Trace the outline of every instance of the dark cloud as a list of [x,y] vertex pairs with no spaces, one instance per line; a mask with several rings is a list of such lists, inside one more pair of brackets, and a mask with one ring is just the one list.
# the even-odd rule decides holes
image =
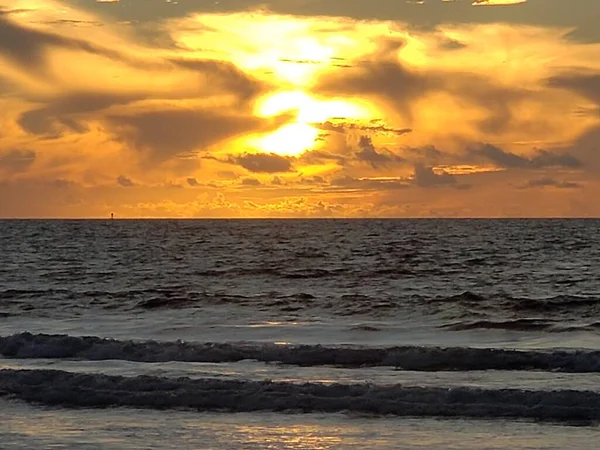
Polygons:
[[96,46],[88,42],[22,26],[17,24],[11,20],[8,15],[4,14],[0,16],[0,54],[32,73],[38,74],[45,72],[47,51],[52,47],[65,49],[76,50],[113,59],[122,60],[123,56],[118,52]]
[[345,165],[348,159],[347,157],[331,152],[319,150],[306,151],[301,157],[302,162],[309,164],[320,164],[324,162],[328,162],[333,161],[340,165]]
[[366,162],[374,168],[378,168],[382,166],[385,166],[391,163],[396,163],[404,161],[402,158],[388,151],[383,150],[378,152],[375,148],[370,137],[366,136],[361,136],[359,142],[359,151],[355,153],[355,155],[358,161]]
[[23,172],[28,170],[31,165],[35,162],[36,156],[36,152],[29,150],[15,149],[4,153],[0,153],[0,169],[10,173]]
[[523,188],[551,187],[562,189],[576,189],[581,187],[579,183],[564,181],[560,181],[547,177],[531,180],[525,185],[524,184]]
[[512,153],[490,144],[483,144],[473,148],[469,149],[467,153],[469,156],[480,157],[501,167],[508,168],[537,168],[554,167],[579,168],[583,165],[580,160],[573,156],[565,153],[556,153],[544,150],[539,150],[530,158]]
[[76,185],[78,184],[73,181],[65,179],[55,179],[52,183],[54,187],[61,189],[68,189],[78,186]]
[[317,124],[317,128],[326,131],[330,131],[342,133],[346,133],[349,131],[356,130],[365,132],[382,133],[386,133],[398,135],[398,136],[412,132],[412,129],[408,128],[403,128],[401,129],[388,127],[381,124],[374,124],[379,121],[374,121],[369,125],[344,122],[335,122],[327,121],[321,124]]
[[569,75],[564,75],[551,78],[548,82],[551,87],[555,87],[567,89],[574,91],[586,97],[595,103],[600,107],[600,74],[586,74],[584,75],[576,73]]
[[449,155],[441,151],[432,145],[427,145],[420,147],[406,147],[402,148],[402,152],[403,158],[414,163],[418,163],[426,165],[435,165],[448,158]]
[[467,45],[457,40],[450,38],[446,36],[440,36],[438,43],[438,48],[445,50],[459,50],[463,49],[467,47]]
[[261,183],[258,179],[254,178],[246,178],[241,180],[241,184],[245,186],[260,186],[261,184]]
[[289,172],[294,170],[292,164],[292,159],[275,154],[254,153],[256,154],[245,154],[238,156],[230,157],[227,161],[240,166],[251,172],[260,173],[270,173]]
[[[269,12],[306,16],[338,16],[364,20],[399,21],[410,24],[411,28],[431,30],[442,24],[484,24],[496,22],[518,25],[537,25],[573,29],[572,38],[600,42],[600,32],[597,26],[597,18],[600,13],[600,3],[596,0],[578,0],[577,9],[572,6],[573,1],[557,0],[529,0],[522,4],[500,7],[472,7],[472,1],[466,0],[447,2],[440,0],[425,0],[423,3],[393,0],[332,0],[289,1],[282,0],[267,2]],[[185,17],[195,13],[228,13],[253,10],[266,6],[264,0],[207,1],[203,2],[196,0],[178,0],[177,5],[163,0],[145,0],[145,8],[138,8],[139,0],[121,0],[117,3],[101,3],[91,0],[65,0],[75,6],[88,8],[106,15],[111,15],[121,21],[130,21],[139,24],[175,17]]]
[[34,10],[28,9],[22,9],[24,8],[18,9],[5,9],[4,10],[2,6],[0,6],[0,16],[7,15],[5,16],[13,15],[30,12]]
[[192,187],[196,187],[200,185],[200,184],[195,178],[191,177],[188,177],[186,181],[188,185]]
[[135,183],[129,178],[122,175],[119,175],[116,180],[118,185],[122,186],[123,187],[134,187],[135,185]]
[[405,189],[410,187],[410,180],[403,178],[357,178],[346,176],[345,177],[337,178],[331,181],[331,188],[335,190],[350,191],[369,191],[390,190]]
[[235,93],[243,100],[247,101],[256,96],[264,91],[265,85],[249,76],[234,65],[228,62],[211,60],[171,59],[172,63],[180,67],[202,74],[205,78],[205,83],[209,86],[211,90],[225,91]]
[[375,97],[390,104],[397,110],[410,117],[412,103],[432,89],[431,81],[422,75],[414,73],[395,61],[382,60],[382,61],[365,62],[358,66],[327,77],[316,87],[317,91],[327,94],[336,94],[359,95],[367,97]]
[[432,167],[416,164],[414,170],[414,176],[413,181],[415,185],[425,188],[449,185],[453,185],[456,184],[456,179],[454,176],[443,171],[439,173],[434,172]]
[[545,150],[538,150],[530,161],[532,166],[536,168],[549,167],[579,168],[583,165],[581,161],[574,156],[564,153],[555,153]]
[[[107,93],[78,92],[69,94],[59,98],[49,99],[46,106],[25,112],[18,118],[18,123],[25,132],[48,137],[60,137],[65,129],[72,132],[83,133],[87,131],[87,127],[83,121],[79,120],[79,116],[83,114],[97,112],[115,105],[127,105],[144,97],[140,95],[122,95]],[[44,98],[39,100],[43,102]]]
[[316,175],[315,176],[307,177],[302,177],[299,182],[300,184],[305,185],[322,185],[327,184],[327,182],[323,177]]
[[228,138],[258,130],[263,123],[260,119],[247,116],[240,116],[222,115],[217,111],[185,109],[168,109],[156,111],[144,112],[134,115],[113,115],[108,118],[109,127],[116,136],[125,142],[133,149],[143,154],[149,162],[160,162],[181,154],[197,151],[203,151],[208,147]]
[[[527,121],[513,114],[513,105],[539,95],[522,88],[513,88],[497,85],[489,78],[466,72],[454,72],[430,70],[417,72],[404,66],[391,49],[383,52],[379,49],[371,58],[380,60],[363,62],[353,69],[335,73],[324,77],[322,82],[316,86],[316,90],[329,95],[342,93],[347,95],[369,97],[388,105],[401,114],[409,121],[412,119],[412,109],[417,100],[432,92],[445,92],[473,105],[488,110],[488,116],[477,124],[483,132],[502,132],[510,128],[532,126]],[[395,130],[377,125],[371,131],[390,132],[396,131],[398,135],[413,131],[409,128]],[[392,48],[399,45],[395,40],[384,39],[379,41],[380,46]],[[341,131],[340,125],[330,124],[323,125],[325,130]]]

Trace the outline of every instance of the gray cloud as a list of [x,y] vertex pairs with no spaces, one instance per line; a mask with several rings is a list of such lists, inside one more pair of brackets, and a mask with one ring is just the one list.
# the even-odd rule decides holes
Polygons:
[[135,185],[135,183],[129,178],[122,175],[119,175],[116,180],[118,185],[122,186],[123,187],[134,187]]
[[[402,21],[417,29],[434,29],[440,24],[483,23],[497,22],[517,24],[549,26],[574,29],[571,37],[587,41],[600,41],[600,34],[596,19],[600,13],[600,3],[596,0],[579,0],[577,8],[573,8],[572,2],[563,0],[529,0],[525,3],[506,7],[473,7],[470,0],[447,2],[440,0],[427,0],[422,3],[393,0],[359,0],[343,1],[321,0],[302,1],[292,0],[268,1],[268,9],[276,13],[310,16],[339,16],[365,20]],[[84,7],[110,15],[122,21],[131,21],[142,25],[147,22],[170,18],[188,16],[193,13],[221,13],[246,11],[265,6],[264,0],[248,0],[199,2],[198,0],[178,0],[177,5],[163,0],[145,0],[145,8],[137,8],[139,0],[122,0],[118,3],[98,3],[93,1],[67,0],[75,6]]]
[[359,142],[359,150],[355,155],[357,160],[368,163],[370,165],[374,168],[385,166],[391,163],[396,163],[404,161],[402,158],[388,151],[383,150],[377,151],[374,146],[370,137],[366,136],[361,136]]
[[302,177],[299,182],[300,184],[305,185],[322,185],[327,184],[326,180],[322,177],[317,175],[308,178]]
[[110,130],[133,149],[144,154],[148,162],[160,162],[180,154],[204,150],[210,146],[228,138],[259,129],[262,123],[260,119],[247,116],[234,116],[222,115],[217,111],[184,109],[165,109],[167,110],[145,112],[134,115],[118,115],[108,116]]
[[582,187],[578,183],[566,181],[559,181],[555,179],[548,177],[531,180],[522,188],[526,188],[549,187],[553,187],[561,189],[576,189]]
[[304,163],[309,164],[319,164],[325,162],[333,161],[341,165],[345,165],[348,159],[347,157],[331,152],[319,150],[313,150],[304,153],[300,158]]
[[544,150],[539,150],[530,158],[512,153],[490,144],[482,144],[467,151],[467,156],[481,157],[493,163],[505,168],[537,168],[554,167],[579,168],[583,165],[580,160],[573,156],[565,153],[556,153]]
[[261,184],[261,183],[258,179],[254,178],[245,178],[241,180],[241,184],[245,186],[260,186]]
[[418,164],[414,167],[414,185],[425,188],[456,184],[456,178],[452,175],[445,172],[435,173],[431,167]]
[[1,169],[10,173],[23,172],[28,170],[30,166],[34,163],[37,155],[34,151],[28,150],[14,149],[4,153],[0,153],[0,169]]
[[[353,68],[324,77],[323,81],[315,87],[319,91],[328,94],[341,93],[375,98],[388,104],[410,121],[412,117],[412,109],[415,101],[432,92],[446,92],[478,107],[488,109],[488,117],[477,124],[483,132],[500,132],[516,126],[530,126],[528,122],[515,124],[515,118],[512,112],[512,105],[540,94],[520,88],[511,88],[494,84],[489,78],[466,72],[446,72],[433,70],[418,72],[408,68],[398,61],[395,47],[399,46],[397,40],[383,39],[379,41],[380,47],[388,50],[378,50],[373,59],[382,58],[377,61],[365,61]],[[380,127],[379,132],[396,132],[401,135],[413,130],[409,128],[399,129]],[[322,125],[325,130],[341,131],[341,127],[331,123]],[[376,125],[372,131],[378,131]]]
[[337,178],[331,181],[331,188],[335,190],[350,191],[367,191],[390,190],[405,189],[411,186],[410,180],[402,178],[380,179],[357,178],[346,176],[345,177]]
[[99,47],[82,40],[70,38],[47,32],[21,26],[12,21],[7,14],[0,14],[0,53],[7,58],[30,72],[38,74],[45,72],[47,51],[53,47],[81,51],[114,59],[122,60],[123,56],[118,52],[108,49]]
[[399,62],[382,60],[375,62],[365,62],[358,66],[327,77],[315,88],[319,91],[328,94],[337,94],[342,93],[352,95],[373,96],[390,103],[395,109],[410,117],[411,113],[411,104],[433,88],[430,80],[405,68]]
[[[25,132],[48,137],[60,137],[65,129],[77,133],[83,133],[87,131],[85,123],[78,117],[83,114],[97,112],[114,105],[126,105],[143,98],[143,95],[121,95],[108,93],[76,92],[54,99],[48,100],[47,106],[25,112],[18,118],[18,123]],[[42,103],[45,99],[39,99]]]
[[238,156],[230,157],[228,161],[241,166],[247,170],[257,173],[270,173],[289,172],[294,170],[292,164],[291,158],[287,158],[276,154],[271,154],[258,153],[254,154],[245,154]]
[[242,100],[247,101],[256,96],[264,91],[265,85],[249,76],[231,63],[223,61],[207,60],[177,59],[172,59],[169,61],[180,67],[196,72],[205,76],[211,90],[223,91],[236,93]]
[[552,87],[557,87],[572,90],[586,97],[595,103],[600,107],[600,74],[597,73],[593,74],[587,74],[583,75],[578,73],[567,75],[563,75],[551,78],[547,83]]
[[372,121],[371,125],[343,122],[335,122],[327,121],[321,124],[317,124],[317,128],[326,131],[331,131],[341,133],[346,133],[353,130],[363,131],[377,133],[388,133],[398,135],[398,136],[412,132],[412,129],[408,128],[403,128],[401,129],[389,127],[381,124],[377,125],[373,123],[378,121]]

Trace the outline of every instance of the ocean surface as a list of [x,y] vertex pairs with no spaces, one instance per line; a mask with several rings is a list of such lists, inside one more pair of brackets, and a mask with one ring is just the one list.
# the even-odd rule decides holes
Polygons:
[[430,220],[0,220],[0,440],[2,448],[155,449],[532,449],[596,449],[600,438],[600,220]]

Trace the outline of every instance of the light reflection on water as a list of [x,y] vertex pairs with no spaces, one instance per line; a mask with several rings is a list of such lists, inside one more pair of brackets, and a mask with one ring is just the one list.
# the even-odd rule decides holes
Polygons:
[[58,448],[81,449],[166,449],[295,450],[371,449],[375,450],[408,449],[529,449],[533,448],[591,450],[597,448],[600,431],[598,427],[579,427],[523,422],[405,418],[369,417],[357,415],[330,414],[326,415],[311,414],[239,413],[199,413],[191,411],[164,411],[124,409],[73,410],[53,408],[42,408],[17,402],[1,401],[0,406],[0,433],[3,449]]

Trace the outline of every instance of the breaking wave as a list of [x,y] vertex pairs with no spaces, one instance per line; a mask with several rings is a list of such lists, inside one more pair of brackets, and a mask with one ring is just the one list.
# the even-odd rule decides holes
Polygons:
[[588,391],[533,391],[513,389],[490,390],[464,387],[448,388],[418,387],[404,387],[400,385],[379,386],[368,384],[332,384],[306,383],[300,384],[284,382],[179,378],[175,379],[147,376],[127,377],[96,374],[80,374],[51,370],[0,370],[0,394],[6,395],[28,401],[52,405],[82,407],[108,407],[123,406],[159,409],[176,408],[193,408],[199,410],[218,410],[238,412],[258,411],[331,412],[349,412],[406,416],[488,417],[525,418],[542,420],[593,421],[600,419],[600,394]]
[[32,334],[26,332],[0,338],[0,354],[8,358],[76,358],[92,360],[126,360],[144,362],[180,361],[185,362],[234,362],[244,360],[253,360],[302,366],[319,366],[360,367],[391,366],[406,370],[419,371],[515,370],[537,370],[582,373],[600,372],[600,351],[584,350],[525,351],[502,349],[457,347],[449,348],[416,346],[374,347],[327,346],[317,345],[287,345],[252,343],[200,343],[115,340],[96,337],[80,337],[64,335]]

